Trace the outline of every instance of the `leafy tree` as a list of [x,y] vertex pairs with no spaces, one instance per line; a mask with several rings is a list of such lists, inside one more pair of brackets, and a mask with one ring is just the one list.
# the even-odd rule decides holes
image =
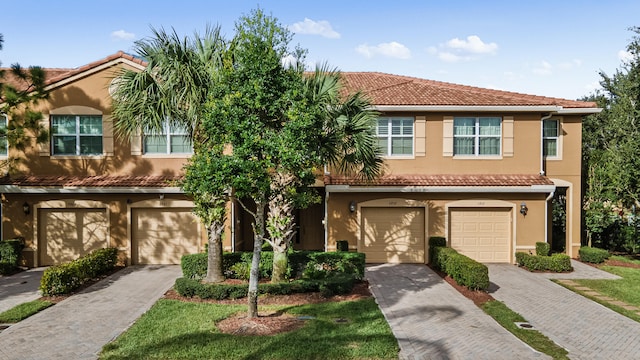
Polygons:
[[[0,147],[8,144],[10,148],[23,152],[27,148],[33,146],[33,138],[37,144],[48,142],[48,131],[40,124],[43,117],[41,112],[32,109],[40,101],[48,98],[48,92],[45,88],[46,84],[46,75],[44,69],[38,66],[31,66],[27,69],[23,68],[18,64],[12,64],[9,69],[0,68],[0,114],[8,117],[9,121],[7,128],[0,128]],[[19,156],[10,156],[0,163],[0,170],[5,175],[15,169],[20,160]],[[0,50],[2,49],[3,37],[0,33]]]
[[[128,137],[142,133],[149,134],[162,132],[168,122],[170,127],[187,129],[193,144],[196,159],[210,155],[210,148],[202,148],[205,141],[202,121],[209,92],[217,82],[223,54],[226,49],[226,44],[218,27],[207,27],[203,36],[197,33],[191,38],[181,37],[173,30],[170,34],[163,29],[152,29],[153,34],[151,38],[135,41],[135,52],[148,63],[143,71],[137,71],[124,69],[115,80],[117,85],[113,97],[114,129],[119,136]],[[202,178],[203,172],[193,159],[186,167],[186,176],[181,185],[185,193],[193,197],[195,205],[194,211],[207,227],[209,256],[206,281],[211,282],[225,281],[222,266],[222,239],[226,214],[225,204],[228,197],[224,185]],[[218,146],[215,150],[221,152],[222,148]]]
[[630,209],[640,205],[640,129],[640,27],[630,28],[635,34],[626,49],[631,55],[630,61],[626,62],[611,76],[601,72],[603,92],[589,96],[589,100],[596,101],[603,110],[600,114],[592,115],[586,118],[583,124],[583,164],[586,174],[585,215],[589,241],[604,234],[614,223],[621,223],[621,217],[630,213]]

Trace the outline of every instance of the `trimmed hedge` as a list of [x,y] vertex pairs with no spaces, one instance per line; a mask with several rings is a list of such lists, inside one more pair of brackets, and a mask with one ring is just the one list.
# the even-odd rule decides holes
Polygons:
[[51,266],[44,271],[39,288],[44,296],[48,296],[66,294],[70,293],[79,288],[88,281],[104,274],[114,269],[117,263],[118,251],[115,247],[96,250],[76,260],[56,266]]
[[569,272],[573,270],[569,256],[565,254],[554,254],[550,256],[542,256],[532,255],[522,252],[516,252],[516,261],[519,266],[527,268],[530,271],[541,271],[564,272]]
[[429,248],[428,257],[428,263],[431,264],[433,263],[433,256],[434,252],[431,250],[435,247],[446,247],[446,239],[445,237],[437,236],[433,236],[428,238],[428,250]]
[[579,257],[581,261],[592,263],[601,263],[608,259],[610,255],[608,251],[604,249],[588,247],[581,247],[579,250]]
[[489,287],[489,278],[487,266],[476,261],[464,255],[460,254],[453,248],[436,246],[431,248],[433,262],[433,266],[451,276],[458,284],[466,286],[472,290],[487,290]]
[[549,256],[551,248],[551,244],[544,242],[536,242],[535,246],[536,251],[536,255],[541,256]]
[[[308,280],[302,279],[289,282],[273,284],[269,283],[258,284],[258,294],[286,295],[295,293],[320,292],[327,297],[337,294],[346,294],[350,293],[353,287],[355,280],[353,276],[345,274],[338,274],[329,278],[321,280]],[[242,298],[247,296],[248,291],[248,284],[239,284],[235,285],[225,284],[208,284],[200,282],[200,280],[184,278],[177,278],[174,288],[181,296],[192,297],[197,296],[202,299],[214,299],[218,300]]]
[[19,260],[22,250],[24,247],[23,241],[19,239],[12,239],[0,241],[0,274],[8,274],[12,273],[17,270]]
[[[289,278],[297,278],[305,276],[316,278],[324,277],[328,273],[345,273],[354,274],[357,280],[364,278],[365,258],[364,253],[350,252],[292,251],[289,255],[289,267],[287,274]],[[226,277],[247,280],[253,254],[252,252],[237,252],[235,253],[223,253],[223,270]],[[207,264],[207,253],[202,253],[185,255],[181,259],[182,272],[185,278],[200,280],[206,276]],[[273,252],[262,252],[259,270],[260,278],[270,278],[272,272]]]

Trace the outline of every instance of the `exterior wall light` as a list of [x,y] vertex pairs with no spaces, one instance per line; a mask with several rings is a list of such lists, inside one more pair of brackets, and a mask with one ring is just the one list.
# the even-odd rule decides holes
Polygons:
[[528,210],[527,206],[525,202],[522,202],[520,205],[520,213],[524,216],[526,216],[528,211]]
[[23,211],[25,215],[29,215],[30,213],[30,205],[26,202],[24,202],[22,206]]
[[349,210],[351,213],[355,212],[357,208],[356,206],[356,202],[352,200],[349,204]]

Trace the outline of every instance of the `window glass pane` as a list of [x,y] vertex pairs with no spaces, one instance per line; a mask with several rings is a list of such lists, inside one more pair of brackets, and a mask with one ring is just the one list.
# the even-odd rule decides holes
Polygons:
[[102,149],[102,136],[80,136],[80,155],[89,155],[102,154],[103,150]]
[[167,140],[165,135],[148,135],[144,137],[144,149],[145,153],[158,153],[167,154]]
[[181,135],[185,135],[190,134],[184,126],[170,125],[169,126],[169,130],[170,134]]
[[409,119],[404,119],[402,125],[402,134],[405,135],[413,135],[413,120]]
[[52,150],[55,155],[76,155],[76,136],[54,136],[53,139]]
[[544,139],[543,142],[544,155],[547,156],[557,156],[557,139]]
[[70,134],[76,134],[76,120],[75,116],[52,116],[52,126],[51,130],[53,135],[59,134],[63,135]]
[[189,140],[188,136],[184,135],[171,135],[171,146],[170,153],[192,153],[192,148],[191,143]]
[[474,155],[474,138],[468,137],[458,137],[454,139],[454,155]]
[[101,116],[79,116],[80,134],[102,135],[102,120]]
[[413,138],[392,138],[392,144],[391,155],[411,155],[413,152]]
[[484,137],[479,139],[479,155],[500,155],[500,137]]
[[558,131],[558,121],[556,120],[545,120],[544,123],[543,137],[557,137],[559,132]]
[[500,135],[500,118],[479,118],[479,128],[480,126],[479,133],[481,135]]
[[475,135],[475,118],[454,118],[454,135]]
[[392,135],[399,135],[403,132],[401,132],[402,128],[402,120],[400,119],[392,119]]
[[382,154],[387,155],[388,155],[388,138],[384,137],[386,138],[379,137],[377,142],[382,152]]
[[378,119],[377,134],[380,135],[387,135],[388,133],[388,119],[384,118],[380,118]]

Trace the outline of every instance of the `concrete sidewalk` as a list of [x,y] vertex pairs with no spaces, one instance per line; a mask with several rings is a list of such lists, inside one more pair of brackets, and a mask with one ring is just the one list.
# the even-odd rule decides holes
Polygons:
[[502,301],[510,308],[519,313],[538,330],[569,351],[569,357],[573,359],[638,359],[640,355],[640,324],[601,305],[552,282],[549,278],[598,278],[611,279],[617,276],[574,261],[574,272],[565,274],[532,273],[509,264],[488,264],[492,286],[489,293],[496,299]]
[[0,358],[21,360],[64,359],[96,359],[102,347],[127,329],[136,319],[150,308],[174,283],[176,278],[182,274],[179,265],[159,266],[148,266],[130,266],[116,273],[75,295],[39,313],[12,326],[0,333]]
[[12,308],[19,304],[35,300],[41,297],[39,290],[40,281],[46,267],[41,267],[28,270],[8,276],[0,276],[0,313]]
[[459,293],[425,265],[413,264],[385,264],[366,267],[366,277],[377,301],[399,343],[401,359],[549,359],[547,355],[537,352],[519,340],[487,315],[470,300]]

